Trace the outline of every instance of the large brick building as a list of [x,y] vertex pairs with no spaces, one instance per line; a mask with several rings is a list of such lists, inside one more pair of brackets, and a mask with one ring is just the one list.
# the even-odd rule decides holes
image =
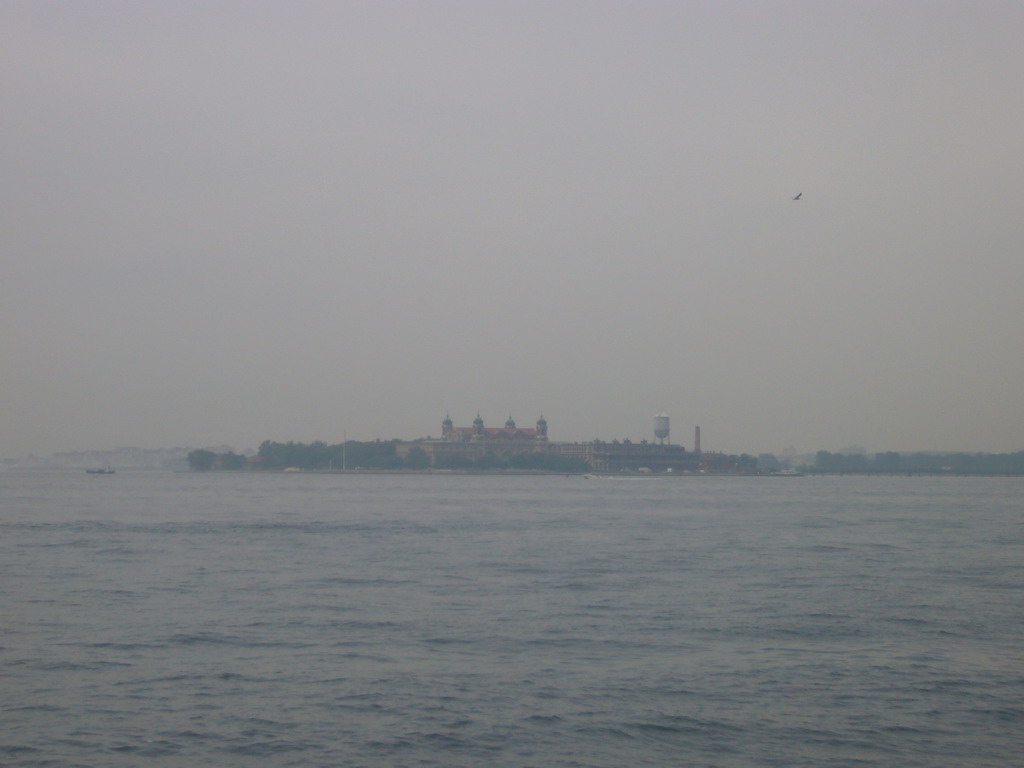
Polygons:
[[534,428],[518,428],[510,415],[503,427],[486,427],[479,412],[470,427],[456,427],[449,415],[442,421],[442,436],[439,440],[430,438],[398,444],[396,451],[399,456],[405,458],[412,449],[419,448],[425,452],[432,465],[444,463],[444,459],[458,456],[474,462],[489,454],[505,458],[511,455],[531,451],[546,451],[549,446],[547,435],[547,423],[542,414]]
[[429,438],[397,444],[396,453],[403,458],[417,448],[425,453],[431,466],[450,466],[454,458],[476,462],[489,455],[502,459],[525,452],[539,452],[581,459],[595,471],[612,473],[648,471],[656,473],[688,473],[706,471],[734,471],[730,459],[720,454],[703,454],[698,451],[687,451],[683,446],[642,441],[616,440],[609,442],[597,440],[584,443],[552,442],[548,440],[547,423],[542,414],[534,428],[518,428],[510,415],[503,427],[486,427],[479,412],[470,427],[456,427],[448,415],[443,421],[441,439]]

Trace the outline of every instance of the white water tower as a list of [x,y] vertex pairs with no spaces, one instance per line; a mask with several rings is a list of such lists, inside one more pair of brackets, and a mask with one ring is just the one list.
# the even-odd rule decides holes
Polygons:
[[668,414],[661,412],[654,416],[654,431],[655,435],[663,445],[669,434],[669,418]]

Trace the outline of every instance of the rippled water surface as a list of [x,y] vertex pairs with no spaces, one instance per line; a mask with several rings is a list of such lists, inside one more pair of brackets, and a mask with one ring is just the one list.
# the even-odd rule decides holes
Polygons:
[[633,478],[124,473],[10,472],[0,473],[0,761],[3,766],[913,766],[1013,766],[1024,756],[1024,480],[1009,478]]

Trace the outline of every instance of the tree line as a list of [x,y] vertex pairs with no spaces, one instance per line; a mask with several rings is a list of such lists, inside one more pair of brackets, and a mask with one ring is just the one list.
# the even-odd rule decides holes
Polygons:
[[[485,471],[504,470],[514,470],[545,471],[571,474],[590,472],[592,467],[582,459],[554,454],[528,451],[510,454],[498,454],[490,452],[475,460],[458,454],[438,456],[434,465],[434,469],[477,470]],[[418,451],[423,454],[422,460],[429,463],[429,457],[419,448],[413,448],[406,459],[412,459],[414,453]]]
[[814,465],[800,468],[808,472],[852,474],[946,474],[969,475],[1024,475],[1024,452],[999,454],[981,453],[917,453],[903,454],[896,452],[882,452],[871,455],[832,453],[824,450],[816,453]]
[[[268,441],[262,443],[256,456],[251,459],[233,452],[219,453],[207,450],[192,450],[187,457],[190,469],[197,471],[280,470],[291,468],[306,470],[370,469],[375,470],[422,470],[431,468],[430,458],[422,448],[413,447],[403,459],[395,449],[400,440],[350,441],[334,444],[317,441],[310,443]],[[497,470],[529,470],[568,473],[590,472],[590,465],[580,459],[553,454],[529,452],[503,455],[488,453],[475,461],[460,455],[440,455],[432,468],[438,469],[490,471]]]
[[[289,468],[308,470],[370,469],[377,470],[423,470],[431,468],[430,458],[422,448],[415,447],[403,458],[395,451],[399,440],[351,441],[334,444],[317,441],[311,443],[266,441],[260,445],[257,455],[251,458],[230,451],[222,453],[205,450],[192,450],[187,457],[190,468],[197,471],[282,470]],[[1024,475],[1024,452],[999,454],[983,453],[913,453],[883,452],[870,455],[863,453],[832,453],[824,450],[816,453],[814,464],[798,467],[803,472],[837,474],[946,474],[969,475]],[[488,453],[476,460],[457,454],[439,455],[433,465],[434,469],[491,471],[500,470],[520,470],[580,473],[591,471],[591,466],[581,459],[540,452]],[[764,473],[777,471],[790,466],[769,453],[755,457],[743,454],[736,457],[737,467],[743,473]]]

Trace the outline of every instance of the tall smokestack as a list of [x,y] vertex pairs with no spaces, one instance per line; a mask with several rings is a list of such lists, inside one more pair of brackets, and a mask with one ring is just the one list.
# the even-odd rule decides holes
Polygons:
[[695,453],[701,453],[700,432],[700,426],[695,426],[694,443],[694,449]]

